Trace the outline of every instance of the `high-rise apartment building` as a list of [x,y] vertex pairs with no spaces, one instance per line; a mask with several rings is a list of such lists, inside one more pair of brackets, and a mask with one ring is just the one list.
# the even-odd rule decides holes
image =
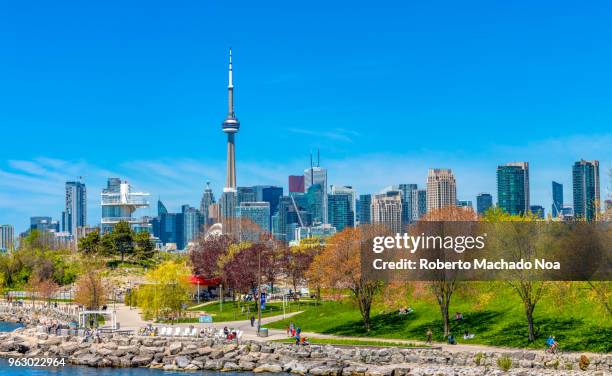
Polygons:
[[352,194],[339,192],[328,195],[328,219],[331,226],[335,227],[337,231],[341,231],[347,227],[354,227],[355,223],[355,216],[352,204],[354,197],[354,190]]
[[551,211],[553,219],[554,218],[560,217],[563,206],[563,184],[553,181],[552,184],[552,202],[553,200]]
[[237,215],[240,220],[241,230],[240,228],[241,240],[255,241],[260,240],[260,235],[270,232],[270,202],[242,202],[237,209]]
[[479,193],[476,198],[477,204],[477,214],[480,215],[484,215],[484,214],[487,210],[493,206],[493,204],[492,195],[488,193]]
[[[339,186],[333,185],[331,188],[331,194],[336,194],[347,195],[349,198],[350,210],[352,214],[352,219],[349,221],[352,223],[351,228],[357,223],[357,193],[355,189],[351,186]],[[329,223],[332,223],[330,219],[328,217]],[[330,205],[328,198],[328,206]],[[341,231],[340,228],[336,230]],[[328,208],[328,214],[330,213]]]
[[5,252],[14,250],[14,229],[12,225],[0,225],[0,252]]
[[360,205],[359,212],[359,225],[366,224],[371,224],[371,206],[372,198],[371,194],[364,194],[359,196]]
[[422,218],[426,214],[427,210],[427,191],[423,189],[418,189],[413,191],[412,196],[412,209],[411,207],[412,222],[416,221]]
[[62,214],[62,231],[70,234],[76,238],[78,228],[86,226],[87,218],[87,200],[86,187],[84,183],[77,181],[70,181],[65,183],[65,209]]
[[572,171],[573,187],[574,219],[590,221],[597,219],[600,206],[600,192],[599,169],[599,162],[595,160],[591,161],[581,160],[574,163]]
[[400,191],[387,191],[386,193],[378,194],[373,197],[371,207],[371,219],[373,224],[381,224],[386,226],[393,232],[398,233],[402,232],[402,197]]
[[188,205],[182,205],[181,210],[183,217],[183,237],[185,244],[196,241],[202,231],[202,227],[204,223],[204,219],[200,211],[195,208]]
[[498,207],[511,215],[521,215],[527,213],[530,209],[529,167],[528,162],[515,162],[497,166],[497,187]]
[[398,188],[402,195],[402,226],[404,227],[408,225],[412,222],[413,213],[412,212],[413,196],[418,190],[417,184],[399,184]]
[[439,169],[429,169],[427,181],[427,212],[438,209],[450,206],[455,206],[457,201],[456,196],[456,181],[454,175],[450,169]]

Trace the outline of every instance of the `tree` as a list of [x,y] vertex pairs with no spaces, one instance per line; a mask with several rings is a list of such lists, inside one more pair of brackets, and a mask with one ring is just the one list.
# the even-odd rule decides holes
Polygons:
[[97,309],[106,303],[107,289],[102,280],[102,277],[100,271],[90,266],[84,268],[85,270],[83,274],[76,280],[76,290],[74,300],[88,309],[93,310]]
[[[319,239],[317,238],[307,238],[302,240],[300,244],[296,246],[282,248],[282,268],[285,275],[290,281],[293,287],[294,291],[297,291],[298,286],[306,281],[308,271],[316,255],[322,252],[324,248]],[[316,278],[314,274],[309,277],[310,282],[315,282]]]
[[[552,241],[541,242],[542,238],[541,225],[537,225],[538,218],[530,214],[522,216],[512,215],[497,210],[487,212],[483,219],[496,225],[489,228],[494,232],[489,237],[493,252],[504,255],[505,260],[517,262],[521,260],[533,262],[536,257],[542,256],[550,250],[543,250],[540,244],[546,244],[546,248],[550,248]],[[507,282],[518,295],[522,301],[528,327],[528,341],[532,343],[535,339],[534,319],[533,314],[536,306],[545,293],[547,285],[546,281],[534,279],[533,272],[529,270],[515,270],[512,275],[512,279]]]
[[[444,328],[444,335],[447,336],[450,334],[450,324],[449,311],[452,295],[460,285],[454,276],[446,273],[438,273],[439,279],[427,283],[431,291],[434,295],[439,306]],[[454,206],[441,208],[432,210],[425,215],[422,220],[417,226],[422,225],[428,228],[427,222],[468,222],[477,220],[477,216],[471,208],[462,208]],[[422,232],[417,229],[416,233]]]
[[[193,269],[194,274],[207,278],[212,278],[217,277],[221,279],[221,289],[228,286],[228,276],[223,271],[220,262],[222,258],[226,257],[230,246],[233,242],[232,238],[226,235],[215,235],[207,236],[202,234],[197,240],[189,255]],[[223,291],[219,292],[223,300],[224,295]]]
[[358,228],[347,228],[329,238],[323,252],[316,256],[311,266],[311,275],[319,277],[322,285],[330,288],[347,289],[351,291],[354,300],[359,308],[365,330],[370,331],[371,324],[370,313],[374,295],[383,286],[381,282],[369,279],[361,273],[361,246],[374,232],[374,226],[362,226]]
[[138,304],[143,310],[145,317],[150,318],[173,318],[180,317],[184,309],[190,298],[191,289],[188,279],[190,271],[184,262],[171,260],[160,263],[157,267],[146,274],[147,284],[140,286],[136,294]]
[[101,238],[99,233],[100,232],[96,230],[79,239],[78,242],[78,250],[83,253],[87,255],[94,255],[99,253],[101,249]]
[[46,300],[50,304],[51,300],[58,290],[60,286],[56,282],[51,279],[46,279],[39,282],[37,288],[38,286],[38,292],[40,296]]
[[128,222],[124,221],[119,221],[114,227],[111,232],[112,245],[113,253],[121,255],[121,262],[124,262],[125,256],[129,256],[133,254],[134,250],[134,235],[132,230]]
[[155,248],[154,244],[151,240],[151,237],[149,233],[145,231],[134,234],[135,250],[134,255],[137,260],[142,261],[150,261],[155,254]]

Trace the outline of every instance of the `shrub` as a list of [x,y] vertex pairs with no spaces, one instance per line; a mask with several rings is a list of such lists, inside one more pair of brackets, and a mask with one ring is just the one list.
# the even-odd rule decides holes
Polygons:
[[582,354],[579,360],[579,368],[584,371],[587,370],[588,367],[590,363],[590,361],[588,357]]
[[505,373],[506,372],[512,367],[512,360],[511,358],[507,356],[504,356],[497,359],[497,364],[501,370],[502,369]]
[[484,358],[484,355],[481,351],[474,356],[474,361],[477,366],[479,366],[480,365],[483,358]]

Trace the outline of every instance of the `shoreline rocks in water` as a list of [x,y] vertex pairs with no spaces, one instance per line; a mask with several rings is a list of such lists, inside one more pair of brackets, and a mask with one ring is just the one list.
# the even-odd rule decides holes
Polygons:
[[[340,348],[328,345],[297,346],[285,343],[244,341],[239,344],[227,340],[196,338],[190,339],[111,335],[101,338],[99,343],[85,342],[82,337],[50,335],[38,332],[33,328],[21,328],[10,333],[0,333],[0,357],[62,357],[69,364],[97,367],[144,367],[168,370],[204,370],[270,372],[275,373],[284,372],[302,375],[329,376],[351,375],[356,376],[461,375],[605,375],[612,369],[612,356],[604,354],[589,357],[589,364],[585,372],[579,369],[580,354],[552,355],[520,350],[510,353],[490,352],[479,354],[472,352],[450,352],[430,349],[370,348]],[[500,369],[497,360],[507,356],[512,362],[512,366],[507,373]]]

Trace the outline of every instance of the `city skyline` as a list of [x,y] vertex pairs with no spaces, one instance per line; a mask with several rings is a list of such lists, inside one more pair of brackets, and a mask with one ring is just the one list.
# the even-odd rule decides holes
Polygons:
[[[227,48],[234,45],[239,63],[236,103],[246,127],[242,130],[236,158],[237,186],[267,184],[287,187],[287,177],[308,169],[308,155],[319,148],[329,184],[354,186],[358,194],[373,193],[388,185],[417,184],[423,189],[428,168],[450,168],[457,179],[457,199],[474,201],[479,192],[490,192],[497,203],[495,167],[518,159],[530,163],[530,202],[548,209],[552,206],[551,180],[572,187],[571,165],[581,159],[601,161],[601,199],[607,197],[612,140],[609,85],[612,80],[607,68],[612,58],[601,35],[607,22],[593,9],[584,9],[586,21],[578,32],[564,21],[573,14],[567,10],[539,9],[547,17],[517,33],[511,28],[517,7],[495,4],[467,8],[450,4],[441,12],[437,7],[396,4],[396,12],[329,5],[325,14],[311,10],[300,12],[291,20],[274,18],[287,32],[252,27],[259,10],[215,4],[205,8],[191,3],[184,9],[168,9],[170,26],[159,32],[158,14],[143,9],[121,7],[126,14],[138,17],[138,29],[119,17],[112,3],[101,9],[62,4],[52,9],[28,9],[13,3],[0,17],[0,25],[19,32],[0,34],[0,41],[11,47],[0,52],[0,77],[5,84],[0,89],[0,121],[5,141],[0,151],[0,224],[9,223],[22,232],[31,216],[52,216],[56,221],[65,205],[64,184],[81,176],[88,187],[88,224],[99,223],[99,193],[108,177],[120,177],[139,189],[161,198],[175,212],[183,203],[197,207],[207,180],[218,199],[226,178],[224,141],[217,127],[225,104]],[[90,10],[115,24],[116,28],[102,35],[86,22]],[[232,12],[235,26],[226,34],[215,32],[223,24],[218,16]],[[450,41],[431,31],[442,24],[448,30],[461,26]],[[381,30],[376,36],[364,32],[360,26],[366,18]],[[305,35],[297,30],[307,24],[321,20],[321,29]],[[482,25],[480,16],[494,14],[495,23]],[[394,124],[393,138],[381,124]],[[572,203],[571,191],[566,190],[565,203]],[[592,48],[584,48],[582,40],[589,40]],[[154,216],[154,208],[141,214]],[[51,27],[64,21],[65,28]],[[153,38],[147,32],[158,30]]]

